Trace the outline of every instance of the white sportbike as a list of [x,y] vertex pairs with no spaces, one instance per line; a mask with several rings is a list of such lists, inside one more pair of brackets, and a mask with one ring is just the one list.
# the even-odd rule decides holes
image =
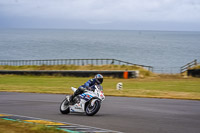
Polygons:
[[[105,98],[103,91],[103,89],[101,85],[94,85],[95,88],[94,91],[85,90],[84,93],[83,93],[79,95],[74,98],[75,104],[71,105],[70,106],[69,100],[70,96],[67,95],[65,99],[63,101],[60,106],[60,112],[63,114],[67,114],[73,112],[84,112],[87,114],[85,115],[91,116],[95,115],[99,110],[101,106],[101,103]],[[77,89],[73,87],[70,88],[75,92]]]

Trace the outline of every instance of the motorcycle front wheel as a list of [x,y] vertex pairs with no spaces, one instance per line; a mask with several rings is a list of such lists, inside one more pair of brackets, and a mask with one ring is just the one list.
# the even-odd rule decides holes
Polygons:
[[66,99],[64,99],[61,104],[60,107],[60,112],[63,114],[68,114],[70,112],[69,101]]
[[86,107],[86,111],[85,109],[86,115],[91,116],[95,115],[99,110],[101,105],[101,102],[98,100],[97,99],[92,107],[91,103],[89,103]]

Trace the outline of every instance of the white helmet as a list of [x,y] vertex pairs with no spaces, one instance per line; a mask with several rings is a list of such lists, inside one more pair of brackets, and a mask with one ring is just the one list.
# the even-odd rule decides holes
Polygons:
[[99,74],[95,75],[94,79],[95,78],[97,83],[100,84],[104,83],[103,82],[103,76],[100,74]]

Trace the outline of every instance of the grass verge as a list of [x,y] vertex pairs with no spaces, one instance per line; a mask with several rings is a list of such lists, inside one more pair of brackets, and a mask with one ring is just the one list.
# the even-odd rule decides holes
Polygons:
[[33,124],[31,123],[26,123],[19,121],[11,121],[0,119],[0,133],[66,133],[66,132],[59,130],[53,127],[48,127],[44,125]]
[[[105,95],[110,96],[116,96],[137,97],[143,97],[164,98],[187,99],[191,99],[200,100],[200,78],[182,78],[178,76],[159,76],[155,77],[150,77],[142,79],[122,79],[104,78],[103,86]],[[68,94],[72,94],[71,86],[78,87],[87,81],[89,78],[66,77],[44,76],[28,76],[6,75],[0,75],[0,91],[21,92],[47,93]],[[123,83],[123,90],[116,90],[116,85],[119,81]]]
[[0,70],[136,70],[140,71],[140,75],[145,76],[149,76],[153,74],[153,73],[141,67],[134,65],[81,65],[83,66],[75,65],[38,65],[40,66],[34,65],[30,65],[16,66],[0,65]]
[[189,69],[200,69],[200,65],[197,65],[191,68]]

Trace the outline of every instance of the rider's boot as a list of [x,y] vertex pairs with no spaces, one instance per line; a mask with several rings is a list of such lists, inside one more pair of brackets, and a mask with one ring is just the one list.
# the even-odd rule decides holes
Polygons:
[[82,91],[79,90],[81,89],[77,89],[74,93],[74,94],[70,96],[69,101],[69,103],[73,105],[74,104],[75,104],[74,98],[80,94],[81,94]]

